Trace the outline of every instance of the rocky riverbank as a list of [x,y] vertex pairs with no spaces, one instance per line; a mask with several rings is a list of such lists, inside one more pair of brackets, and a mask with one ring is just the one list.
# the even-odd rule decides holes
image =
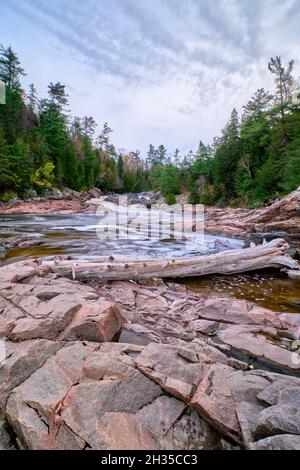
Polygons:
[[[274,203],[267,207],[255,209],[244,209],[225,207],[205,206],[204,211],[204,227],[205,233],[227,237],[245,239],[247,247],[252,243],[259,244],[264,241],[270,241],[276,238],[283,238],[298,250],[300,249],[300,186],[298,189],[287,196],[274,202]],[[175,213],[181,213],[181,204],[187,203],[187,198],[182,195],[177,197],[177,204],[173,206],[168,206],[158,194],[149,194],[139,195],[131,195],[128,199],[129,204],[142,204],[146,206],[166,212],[171,210]],[[111,195],[90,201],[91,206],[95,208],[104,201],[117,203],[118,196]]]
[[278,200],[268,207],[251,210],[245,209],[237,209],[208,207],[205,212],[205,228],[208,233],[217,233],[225,236],[240,237],[259,243],[264,239],[268,241],[275,238],[284,238],[291,243],[299,246],[300,242],[300,187],[286,197]]
[[155,280],[143,285],[132,282],[100,283],[92,280],[84,284],[57,276],[39,262],[29,261],[8,265],[0,269],[1,335],[4,339],[2,363],[0,370],[1,444],[3,448],[56,449],[277,449],[300,449],[300,417],[299,413],[300,361],[295,348],[300,326],[300,314],[278,314],[245,301],[211,298],[189,292],[182,286]]
[[[245,248],[253,244],[258,244],[278,238],[286,240],[291,246],[295,250],[300,254],[300,186],[298,189],[287,196],[274,202],[270,206],[251,210],[245,209],[225,207],[207,206],[204,207],[204,215],[203,226],[205,234],[241,239],[245,240]],[[128,199],[129,204],[143,205],[164,212],[173,211],[175,215],[175,222],[174,229],[180,231],[182,226],[182,221],[176,222],[176,216],[181,216],[182,204],[187,203],[187,198],[182,195],[177,197],[177,204],[169,207],[158,194],[148,193],[139,198],[139,195],[131,195]],[[100,198],[89,201],[90,208],[94,207],[94,211],[104,203],[103,207],[107,208],[106,201],[114,203],[117,203],[118,196],[103,196]],[[191,211],[187,208],[185,212],[185,218],[189,218],[189,221],[185,220],[185,228],[190,231],[195,229],[192,223],[192,216]]]
[[101,191],[96,188],[92,190],[82,193],[68,189],[61,191],[57,189],[53,189],[51,192],[47,193],[42,196],[38,196],[35,191],[32,191],[23,199],[16,198],[16,199],[7,203],[0,203],[0,214],[4,215],[15,214],[35,214],[39,215],[46,214],[68,214],[81,213],[86,211],[89,209],[88,202],[91,198],[100,197]]
[[[236,209],[225,207],[205,206],[204,224],[206,233],[245,239],[249,242],[260,243],[264,240],[269,241],[275,238],[283,238],[298,247],[300,243],[300,187],[298,189],[286,197],[276,201],[268,207],[251,210],[247,209]],[[63,192],[57,190],[44,198],[32,197],[28,200],[22,201],[18,200],[11,203],[0,205],[0,214],[10,214],[64,214],[81,213],[87,211],[95,211],[102,201],[113,203],[117,203],[119,196],[114,194],[102,196],[100,190],[94,189],[85,193],[80,193],[70,190]],[[181,211],[181,204],[187,202],[185,197],[178,196],[177,206],[167,206],[164,202],[159,193],[128,194],[128,203],[165,210]]]
[[[0,267],[0,415],[0,447],[4,449],[236,449],[300,449],[300,358],[298,353],[300,332],[300,313],[277,313],[243,300],[209,296],[191,292],[182,285],[150,279],[142,284],[128,281],[103,282],[87,277],[85,282],[72,281],[54,273],[50,266],[33,259]],[[249,245],[280,236],[297,245],[300,238],[300,190],[266,208],[254,210],[206,207],[205,228],[208,233],[244,238]],[[54,199],[26,201],[1,206],[0,211],[5,214],[70,214],[94,210],[100,195],[96,193],[72,194]],[[129,204],[166,208],[158,195],[130,195]],[[33,248],[41,243],[40,239],[15,236],[3,239],[3,245],[9,248],[25,246]],[[116,195],[100,196],[108,203],[116,204]]]

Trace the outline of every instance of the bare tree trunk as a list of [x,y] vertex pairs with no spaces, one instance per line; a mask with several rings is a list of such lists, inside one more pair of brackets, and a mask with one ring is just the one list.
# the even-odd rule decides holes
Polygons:
[[127,260],[114,260],[112,257],[95,262],[87,261],[42,261],[42,265],[50,268],[52,272],[65,276],[70,276],[74,279],[85,278],[96,278],[104,281],[119,280],[131,280],[147,279],[155,277],[162,278],[177,278],[208,275],[211,274],[232,274],[269,268],[288,268],[296,271],[300,269],[300,265],[289,255],[289,246],[283,239],[276,239],[269,243],[245,249],[227,251],[206,256],[201,256],[189,258],[169,259],[163,259]]

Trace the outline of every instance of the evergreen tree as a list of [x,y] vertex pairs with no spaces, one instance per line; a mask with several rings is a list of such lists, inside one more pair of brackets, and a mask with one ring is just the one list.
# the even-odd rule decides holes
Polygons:
[[9,144],[13,144],[17,137],[18,131],[21,127],[22,116],[25,107],[22,99],[23,89],[22,91],[20,81],[22,77],[26,75],[17,56],[13,51],[11,47],[6,48],[2,45],[0,45],[0,78],[6,85],[6,104],[0,106],[0,122],[4,131],[7,140]]
[[294,66],[294,60],[290,60],[287,68],[284,68],[280,57],[276,55],[276,58],[271,58],[268,67],[271,73],[275,75],[276,92],[275,97],[275,105],[276,103],[283,119],[284,117],[286,108],[290,102],[294,91],[295,81],[292,75],[292,73]]
[[97,142],[101,150],[106,149],[109,145],[110,134],[114,132],[110,127],[109,127],[107,122],[105,122],[103,126],[103,128],[97,140]]
[[236,175],[238,160],[239,162],[240,152],[239,128],[238,113],[234,108],[229,121],[223,130],[215,153],[214,172],[214,179],[215,183],[218,187],[220,197],[224,202],[236,196],[234,183]]
[[85,185],[85,182],[79,181],[78,167],[75,150],[70,141],[70,143],[66,146],[65,152],[64,159],[64,169],[63,167],[64,175],[64,182],[66,186],[74,190],[78,190],[82,189],[80,185],[81,184]]
[[10,160],[9,148],[5,139],[3,131],[0,126],[0,193],[3,193],[8,190],[15,189],[16,183],[16,178],[12,170]]
[[21,77],[25,76],[26,74],[24,70],[20,65],[20,61],[10,46],[6,48],[1,44],[0,47],[0,79],[5,82],[6,86],[11,89],[20,90],[21,86],[20,81]]
[[30,154],[30,148],[28,144],[24,142],[22,138],[18,138],[12,146],[10,151],[11,159],[11,166],[15,179],[16,183],[15,187],[16,187],[18,194],[23,195],[27,189],[31,188],[31,177],[33,170]]
[[66,93],[65,89],[65,85],[64,85],[59,82],[58,82],[54,84],[51,82],[48,87],[48,93],[50,98],[51,104],[58,108],[61,112],[68,104],[68,96]]
[[90,189],[95,185],[105,191],[131,191],[159,190],[169,204],[174,203],[176,195],[182,190],[188,192],[190,203],[238,203],[251,206],[268,202],[280,195],[293,190],[300,185],[300,103],[299,86],[293,75],[294,60],[290,60],[285,68],[280,57],[271,58],[268,66],[275,79],[274,96],[262,88],[258,89],[245,106],[240,123],[235,108],[220,137],[215,138],[211,147],[201,141],[196,152],[190,151],[181,158],[178,148],[171,158],[163,144],[156,148],[151,144],[147,154],[146,162],[141,158],[139,149],[123,157],[110,140],[113,131],[106,121],[94,146],[96,123],[92,117],[76,117],[71,121],[68,115],[68,97],[65,87],[61,82],[49,83],[47,99],[39,100],[35,86],[31,83],[27,97],[21,87],[21,80],[25,73],[15,52],[9,47],[0,46],[0,79],[6,83],[6,104],[0,106],[0,193],[5,193],[4,200],[8,200],[16,192],[22,196],[31,186],[41,192],[54,186],[61,187],[65,186],[78,190]]
[[179,167],[180,165],[180,152],[178,148],[176,148],[173,155],[173,159],[175,166]]
[[38,105],[37,91],[35,86],[33,83],[29,85],[28,103],[28,107],[30,111],[34,114],[38,113],[37,112],[37,103]]
[[86,134],[83,139],[84,161],[85,181],[85,185],[86,189],[90,189],[94,187],[94,172],[96,157],[95,151],[93,150],[90,139]]
[[95,130],[97,126],[97,124],[94,119],[93,117],[86,117],[86,116],[82,119],[81,123],[81,127],[83,134],[87,136],[92,140],[95,133]]
[[124,164],[122,155],[119,155],[118,158],[118,164],[117,162],[118,169],[118,173],[121,178],[123,177],[124,169]]
[[160,164],[160,165],[164,164],[164,163],[166,159],[167,149],[163,146],[165,145],[160,145],[157,150],[157,159],[156,164]]

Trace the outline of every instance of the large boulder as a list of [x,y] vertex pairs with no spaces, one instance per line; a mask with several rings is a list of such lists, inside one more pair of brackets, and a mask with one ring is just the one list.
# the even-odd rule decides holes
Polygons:
[[268,385],[268,381],[261,377],[253,375],[249,372],[236,371],[230,367],[225,365],[215,364],[210,367],[202,381],[200,383],[190,403],[196,411],[213,426],[230,439],[231,439],[241,444],[241,429],[236,409],[237,403],[242,402],[251,403],[256,406],[256,414],[261,409],[255,396]]
[[[259,414],[259,417],[253,429],[254,436],[259,439],[262,438],[279,434],[295,434],[300,435],[300,413],[299,409],[288,404],[284,404],[282,405],[275,405],[265,409]],[[300,394],[300,390],[298,390],[299,395]]]
[[[194,352],[184,353],[180,347],[161,345],[159,350],[155,344],[146,347],[114,343],[103,343],[100,347],[96,343],[76,341],[64,344],[27,378],[14,387],[9,396],[6,407],[6,419],[16,436],[19,447],[29,449],[161,449],[232,448],[222,434],[189,408],[189,400],[191,392],[202,377],[202,356],[197,358],[197,350],[196,345]],[[155,375],[155,370],[159,376],[164,376],[172,385],[169,390],[167,384],[160,385]],[[183,383],[190,388],[189,393],[178,398]],[[152,365],[153,377],[142,369],[146,362]],[[197,362],[185,362],[181,353]],[[172,360],[172,364],[168,364],[168,360]]]
[[1,297],[0,302],[2,309],[0,319],[0,332],[11,341],[25,341],[35,339],[42,339],[71,341],[80,339],[90,341],[110,341],[120,333],[124,320],[115,304],[102,298],[91,288],[65,279],[59,282],[56,278],[38,265],[33,264],[4,267],[0,269],[0,274],[5,281],[1,283],[0,288]]
[[251,449],[254,450],[300,450],[300,436],[293,435],[289,434],[282,434],[280,435],[274,436],[259,440],[259,441],[251,445]]

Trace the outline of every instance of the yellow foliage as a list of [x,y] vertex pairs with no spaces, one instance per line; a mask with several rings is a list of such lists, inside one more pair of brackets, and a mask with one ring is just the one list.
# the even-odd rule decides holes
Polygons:
[[39,188],[47,188],[45,187],[51,188],[55,177],[54,173],[55,165],[51,162],[47,162],[47,163],[37,169],[31,179],[33,184]]

